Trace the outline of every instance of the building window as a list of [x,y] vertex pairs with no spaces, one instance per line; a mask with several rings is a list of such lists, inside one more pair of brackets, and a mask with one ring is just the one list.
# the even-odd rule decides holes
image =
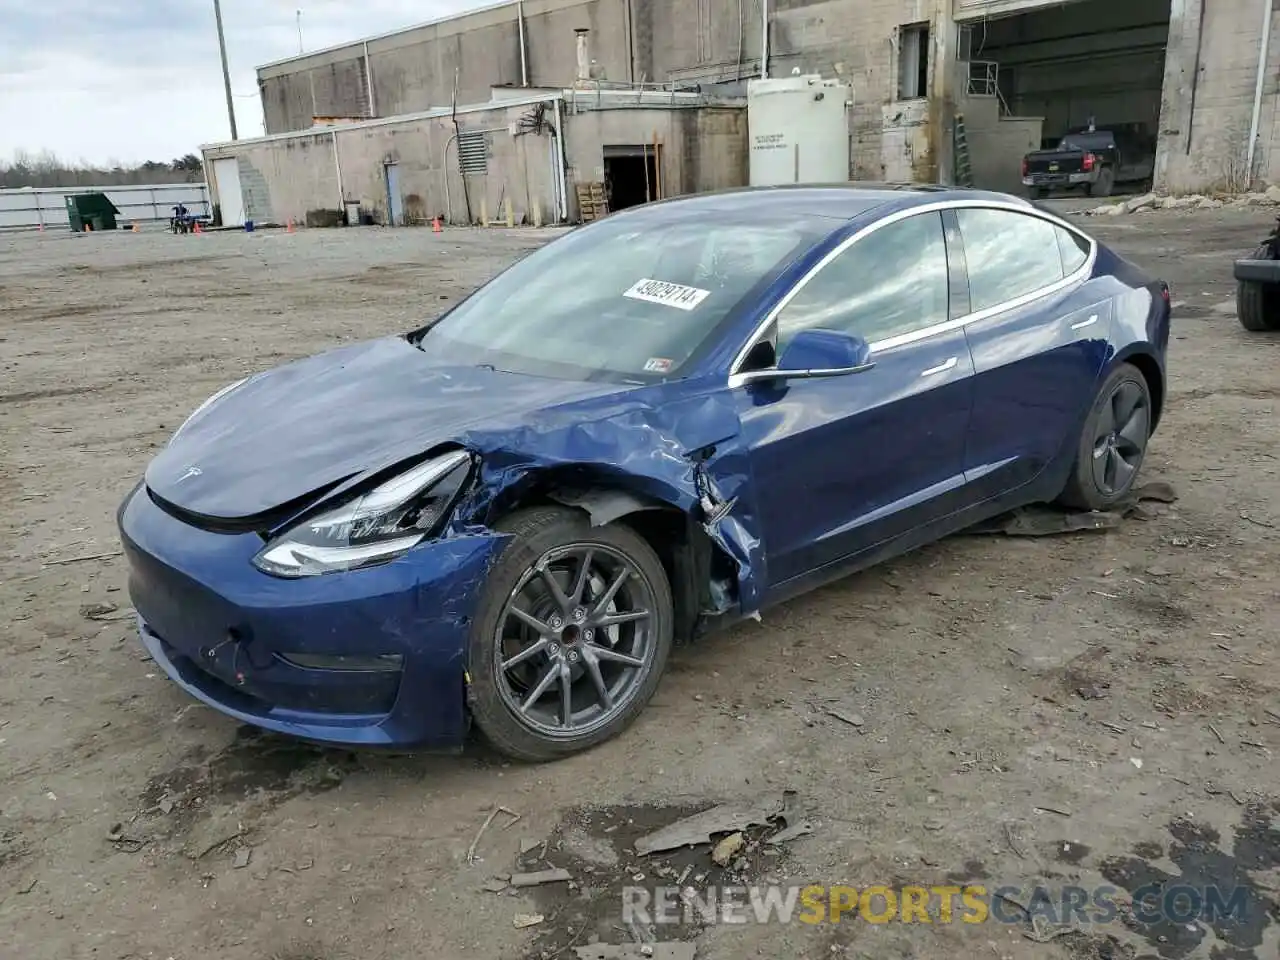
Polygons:
[[898,47],[899,58],[898,71],[898,99],[902,100],[926,97],[928,92],[930,37],[929,25],[925,23],[903,26],[899,28]]
[[487,166],[488,154],[486,133],[477,131],[471,132],[460,132],[457,139],[459,159],[461,171],[464,175],[487,175]]

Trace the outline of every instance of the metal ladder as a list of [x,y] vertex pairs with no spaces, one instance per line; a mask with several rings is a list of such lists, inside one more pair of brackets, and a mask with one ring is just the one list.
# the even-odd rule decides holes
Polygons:
[[973,187],[973,180],[970,151],[967,139],[967,134],[963,115],[957,114],[955,118],[953,140],[953,169],[955,184],[962,187]]

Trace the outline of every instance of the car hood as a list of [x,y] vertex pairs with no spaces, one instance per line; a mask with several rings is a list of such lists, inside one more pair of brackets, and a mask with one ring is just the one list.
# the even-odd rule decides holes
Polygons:
[[188,513],[215,520],[243,520],[266,516],[287,505],[306,500],[357,475],[382,468],[457,438],[467,429],[523,426],[549,407],[635,388],[616,385],[558,380],[470,367],[444,366],[403,339],[394,337],[341,348],[256,375],[196,415],[149,465],[145,475],[146,485],[157,497]]

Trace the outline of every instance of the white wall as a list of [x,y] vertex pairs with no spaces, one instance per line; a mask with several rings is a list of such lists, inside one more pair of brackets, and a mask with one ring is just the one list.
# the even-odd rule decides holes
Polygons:
[[70,229],[65,200],[68,195],[104,192],[120,212],[118,219],[121,223],[168,221],[175,205],[182,203],[194,214],[210,214],[207,184],[202,183],[145,186],[77,187],[0,189],[0,229],[35,229],[43,225],[49,228]]

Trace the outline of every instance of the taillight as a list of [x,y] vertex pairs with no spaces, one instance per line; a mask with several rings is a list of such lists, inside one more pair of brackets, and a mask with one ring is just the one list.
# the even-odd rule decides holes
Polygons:
[[1161,295],[1163,300],[1167,303],[1169,303],[1171,298],[1170,290],[1167,284],[1163,284],[1161,290]]
[[1028,160],[1024,157],[1022,161],[1021,168],[1021,172],[1024,177],[1028,174]]
[[1082,168],[1086,173],[1092,170],[1096,162],[1096,157],[1090,153],[1086,153],[1083,158]]

